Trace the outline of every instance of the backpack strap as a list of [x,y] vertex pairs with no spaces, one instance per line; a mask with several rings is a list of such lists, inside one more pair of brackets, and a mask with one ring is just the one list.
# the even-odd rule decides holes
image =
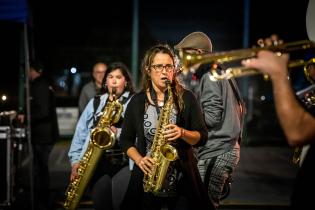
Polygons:
[[[97,124],[99,120],[99,116],[97,119],[95,116],[96,111],[99,106],[100,102],[100,99],[101,95],[96,95],[94,96],[93,105],[93,126],[94,128]],[[121,99],[120,102],[123,106],[129,99],[132,95],[133,94],[129,94],[128,97],[123,97],[122,101]],[[106,101],[105,105],[105,107],[107,103]]]
[[101,95],[96,95],[94,96],[93,105],[93,127],[95,127],[97,123],[98,119],[97,121],[94,116],[97,109],[100,103],[100,99]]

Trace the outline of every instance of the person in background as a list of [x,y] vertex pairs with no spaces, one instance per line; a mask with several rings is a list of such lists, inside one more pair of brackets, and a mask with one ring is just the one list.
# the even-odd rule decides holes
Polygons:
[[[212,44],[210,39],[207,35],[202,32],[197,31],[190,34],[183,38],[181,42],[174,46],[175,51],[176,50],[182,50],[186,53],[190,53],[194,54],[203,55],[208,54],[212,52]],[[197,91],[201,77],[210,69],[209,65],[205,64],[199,64],[197,63],[189,67],[188,71],[183,71],[178,75],[179,79],[186,89],[188,89],[197,94]]]
[[[234,79],[217,81],[210,81],[210,65],[207,72],[201,76],[201,79],[197,88],[196,93],[203,111],[203,116],[208,129],[208,139],[205,145],[196,148],[198,160],[198,167],[200,174],[207,189],[210,198],[217,209],[221,198],[222,198],[224,189],[226,183],[228,183],[239,162],[240,156],[240,145],[243,127],[244,109],[244,104],[240,92]],[[212,52],[212,44],[210,39],[204,32],[193,32],[188,35],[174,47],[178,50],[183,50],[188,53],[198,55]]]
[[83,86],[83,87],[80,93],[78,107],[79,105],[79,114],[80,116],[85,107],[91,98],[92,98],[97,94],[98,94],[102,87],[102,81],[104,77],[107,68],[107,64],[103,62],[97,62],[93,65],[92,70],[92,80]]
[[[135,163],[131,175],[126,195],[120,209],[135,209],[158,210],[166,207],[170,210],[179,209],[183,210],[188,209],[213,209],[212,205],[207,195],[198,172],[197,162],[193,153],[193,146],[205,143],[207,131],[201,115],[201,111],[194,94],[190,91],[183,88],[176,79],[175,55],[168,45],[157,44],[149,49],[144,56],[142,63],[142,90],[133,97],[128,106],[122,128],[121,139],[120,143],[124,151]],[[151,192],[144,192],[143,180],[145,174],[152,172],[154,161],[151,149],[154,140],[161,141],[167,140],[168,143],[175,147],[178,153],[178,159],[171,162],[162,185],[162,189],[155,193]],[[158,120],[162,115],[162,107],[168,104],[168,89],[166,83],[167,79],[171,84],[172,94],[174,98],[174,103],[166,108],[170,110],[169,118],[170,120],[166,126],[162,128],[157,125]],[[157,135],[163,135],[162,139],[154,137]],[[156,145],[162,142],[155,142]]]
[[[77,124],[68,154],[71,164],[72,169],[71,172],[70,181],[73,181],[78,175],[78,169],[80,166],[80,161],[86,152],[90,139],[92,129],[96,127],[99,120],[103,113],[104,108],[108,102],[113,100],[115,95],[123,106],[123,110],[118,123],[111,125],[111,131],[115,134],[115,138],[119,141],[120,140],[121,126],[124,116],[125,110],[134,92],[134,88],[129,71],[125,64],[118,62],[113,62],[109,67],[105,74],[103,81],[103,88],[98,103],[96,101],[98,97],[93,97],[89,102],[82,113]],[[116,157],[110,153],[110,149],[104,152],[97,165],[94,173],[89,184],[89,189],[91,189],[94,208],[97,210],[106,209],[112,209],[112,182],[111,178],[126,165],[128,165],[128,161],[112,159]],[[118,143],[113,148],[118,149]],[[113,94],[113,89],[117,90]]]
[[[53,147],[59,136],[58,121],[57,123],[56,104],[55,93],[52,85],[43,74],[44,69],[42,64],[37,61],[31,61],[30,64],[29,76],[30,84],[30,118],[31,122],[30,126],[31,130],[31,140],[33,153],[34,185],[34,206],[36,210],[44,210],[52,208],[52,204],[50,190],[50,178],[48,162],[49,161],[49,157]],[[23,113],[18,115],[18,119],[21,123],[25,123],[25,114]]]
[[289,57],[288,55],[278,56],[272,52],[263,50],[258,52],[257,58],[243,60],[242,63],[246,68],[253,68],[257,69],[263,73],[268,75],[272,83],[276,110],[280,124],[287,138],[288,144],[292,146],[300,146],[309,145],[309,148],[297,175],[295,184],[291,198],[290,206],[293,209],[314,208],[314,199],[315,197],[313,193],[309,193],[306,189],[315,189],[315,184],[313,180],[315,176],[314,168],[315,158],[315,118],[301,106],[297,99],[290,82],[288,79],[288,68],[287,68]]

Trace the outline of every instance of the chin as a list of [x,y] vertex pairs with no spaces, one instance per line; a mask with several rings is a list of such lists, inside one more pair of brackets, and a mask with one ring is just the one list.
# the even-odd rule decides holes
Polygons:
[[161,88],[165,88],[166,86],[165,81],[161,81],[159,85]]

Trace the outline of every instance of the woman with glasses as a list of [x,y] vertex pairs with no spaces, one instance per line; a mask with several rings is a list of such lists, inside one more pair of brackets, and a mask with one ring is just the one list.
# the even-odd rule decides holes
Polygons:
[[[161,209],[167,207],[167,209],[214,209],[208,198],[197,168],[197,163],[193,153],[193,146],[204,144],[207,139],[207,130],[203,121],[200,108],[193,93],[183,88],[176,79],[175,56],[173,52],[168,45],[161,45],[159,44],[152,47],[147,51],[142,62],[142,90],[133,97],[130,102],[125,114],[125,118],[123,123],[120,143],[124,151],[135,164],[133,168],[127,192],[121,207],[121,209]],[[145,192],[143,185],[144,175],[148,175],[152,170],[154,163],[154,159],[150,156],[151,148],[156,132],[159,133],[157,123],[164,104],[167,104],[168,94],[166,81],[170,82],[172,91],[173,101],[169,118],[169,123],[161,131],[164,139],[176,149],[178,154],[178,158],[170,163],[160,191],[154,193],[150,192]]]

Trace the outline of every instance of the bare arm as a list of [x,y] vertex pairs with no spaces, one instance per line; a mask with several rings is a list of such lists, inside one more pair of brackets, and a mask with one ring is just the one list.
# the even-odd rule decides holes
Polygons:
[[251,59],[243,62],[243,66],[259,69],[260,71],[269,75],[271,79],[273,87],[273,91],[276,109],[279,120],[282,127],[287,138],[289,145],[295,146],[304,145],[314,141],[315,137],[315,118],[310,114],[300,105],[296,99],[294,92],[288,79],[288,72],[287,68],[288,56],[281,57],[277,56],[273,53],[268,51],[259,51],[257,58]]

